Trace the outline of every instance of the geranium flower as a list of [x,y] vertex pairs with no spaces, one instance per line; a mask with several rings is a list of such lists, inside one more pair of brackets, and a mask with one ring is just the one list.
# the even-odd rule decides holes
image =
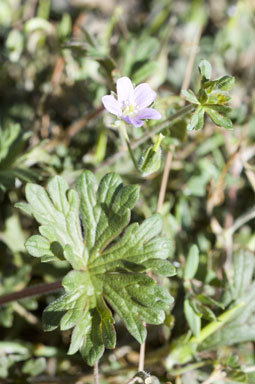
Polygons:
[[134,89],[131,80],[127,77],[123,77],[117,80],[117,99],[111,95],[107,95],[102,97],[102,102],[105,108],[111,113],[122,119],[123,121],[136,127],[141,127],[144,123],[144,119],[161,119],[161,114],[156,110],[148,107],[156,99],[156,94],[147,83],[143,83],[139,85]]

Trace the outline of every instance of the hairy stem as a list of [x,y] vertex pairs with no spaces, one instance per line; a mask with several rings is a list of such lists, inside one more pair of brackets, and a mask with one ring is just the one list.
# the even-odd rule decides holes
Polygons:
[[[163,122],[156,125],[153,129],[153,130],[146,133],[140,138],[130,144],[130,148],[133,150],[140,146],[150,138],[155,135],[167,128],[169,128],[175,124],[177,120],[181,119],[182,118],[188,114],[191,113],[194,107],[192,104],[188,104],[190,105],[185,106],[179,110]],[[110,157],[97,168],[97,170],[111,165],[125,155],[127,151],[127,148],[122,148],[121,150]]]

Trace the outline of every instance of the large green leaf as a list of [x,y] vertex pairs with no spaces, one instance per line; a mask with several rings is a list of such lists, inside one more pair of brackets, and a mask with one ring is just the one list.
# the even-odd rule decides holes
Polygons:
[[76,185],[76,190],[70,189],[62,177],[56,176],[48,184],[47,191],[42,187],[35,184],[27,184],[26,189],[27,204],[19,204],[20,208],[33,215],[40,225],[40,235],[34,235],[25,243],[29,253],[45,262],[64,259],[70,263],[72,270],[64,277],[62,284],[66,292],[46,308],[43,315],[44,329],[50,331],[60,326],[61,331],[73,328],[69,354],[75,353],[79,350],[89,365],[93,365],[102,355],[105,348],[114,348],[116,341],[113,317],[108,305],[120,316],[128,330],[141,344],[144,340],[147,333],[143,323],[159,324],[164,321],[166,311],[173,301],[167,289],[158,284],[144,273],[149,270],[164,276],[171,276],[175,274],[174,267],[167,259],[170,254],[171,243],[168,239],[159,237],[162,226],[161,216],[156,214],[145,220],[142,224],[134,223],[128,226],[131,211],[139,196],[138,186],[123,186],[121,178],[117,174],[111,173],[106,175],[97,186],[95,178],[91,172],[85,170],[78,179]]

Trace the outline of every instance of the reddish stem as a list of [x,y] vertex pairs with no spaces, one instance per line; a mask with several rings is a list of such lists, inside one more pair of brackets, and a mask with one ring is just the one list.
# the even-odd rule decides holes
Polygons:
[[62,288],[62,284],[60,279],[57,281],[52,283],[48,283],[32,286],[19,291],[0,296],[0,305],[6,304],[10,302],[15,301],[29,297],[46,294],[47,293],[51,292],[56,291]]

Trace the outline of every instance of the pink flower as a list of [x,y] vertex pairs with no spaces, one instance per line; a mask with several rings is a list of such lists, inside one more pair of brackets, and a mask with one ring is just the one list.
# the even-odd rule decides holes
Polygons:
[[143,83],[139,85],[134,89],[131,80],[127,77],[123,77],[117,80],[117,100],[111,95],[107,95],[102,97],[102,102],[105,108],[111,113],[117,116],[127,123],[137,127],[141,127],[144,123],[143,119],[161,119],[161,114],[156,110],[148,107],[156,99],[156,94],[147,83]]

